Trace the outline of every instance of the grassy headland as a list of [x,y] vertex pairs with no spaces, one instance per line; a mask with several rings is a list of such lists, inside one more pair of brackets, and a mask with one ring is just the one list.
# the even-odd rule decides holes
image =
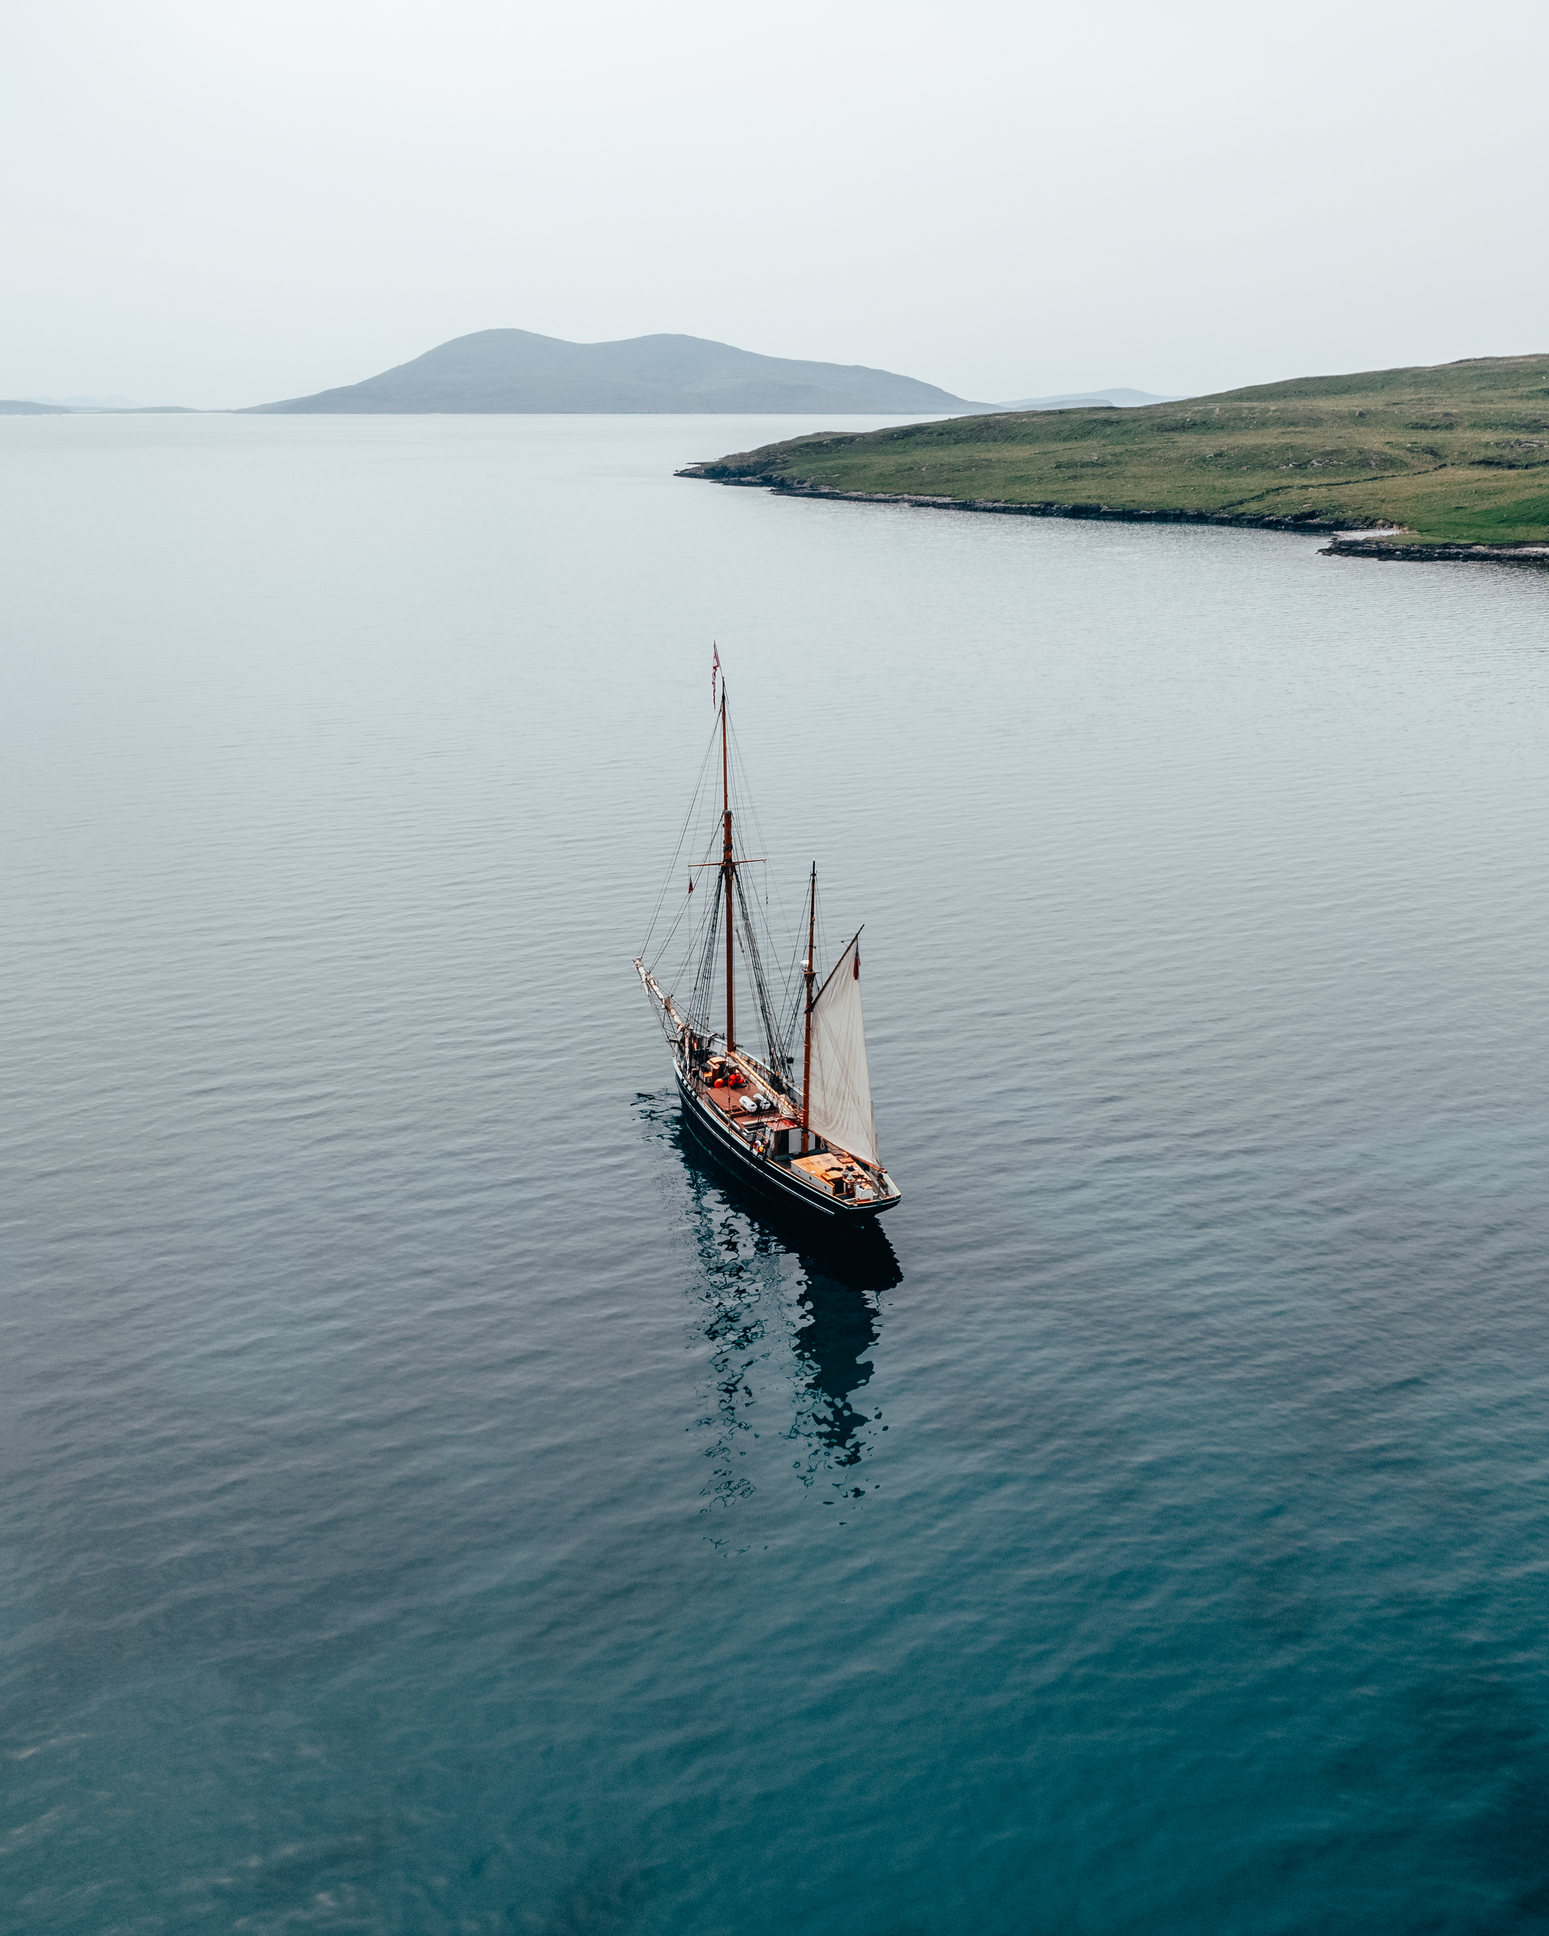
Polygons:
[[695,466],[685,474],[796,491],[872,495],[1078,516],[1162,518],[1329,530],[1400,526],[1393,547],[1541,545],[1549,540],[1549,360],[1549,356],[1471,359],[1448,365],[1295,380],[1136,409],[1101,407],[960,418],[864,433],[802,437]]

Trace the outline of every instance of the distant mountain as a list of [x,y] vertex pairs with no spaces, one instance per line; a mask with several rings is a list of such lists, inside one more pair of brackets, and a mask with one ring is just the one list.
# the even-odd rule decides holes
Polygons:
[[69,414],[76,414],[70,407],[26,399],[0,399],[0,415]]
[[1143,407],[1158,403],[1178,401],[1177,397],[1160,395],[1127,388],[1115,387],[1093,392],[1017,400],[1005,403],[1000,407],[1010,410],[1050,410],[1093,407],[1106,404],[1122,408]]
[[579,344],[515,329],[491,329],[451,340],[406,363],[356,384],[252,408],[261,413],[840,413],[962,414],[986,408],[914,379],[867,367],[774,358],[686,335],[660,334],[607,343]]

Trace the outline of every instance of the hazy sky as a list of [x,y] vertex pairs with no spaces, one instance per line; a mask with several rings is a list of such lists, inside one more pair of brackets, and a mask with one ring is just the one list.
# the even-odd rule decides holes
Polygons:
[[361,378],[459,333],[512,325],[586,341],[679,330],[769,353],[887,366],[984,400],[1120,383],[1185,394],[1302,373],[1549,349],[1549,261],[1542,202],[1549,171],[1549,5],[1372,0],[1290,5],[871,0],[625,4],[607,0],[9,0],[0,68],[0,146],[5,166],[0,396],[122,392],[142,400],[217,405],[275,399]]

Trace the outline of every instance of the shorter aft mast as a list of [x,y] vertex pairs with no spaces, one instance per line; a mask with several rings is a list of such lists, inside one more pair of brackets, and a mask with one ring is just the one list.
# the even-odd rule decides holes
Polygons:
[[[718,711],[721,774],[720,857],[690,867],[688,894],[693,895],[693,872],[714,867],[722,877],[680,973],[697,963],[686,1014],[642,954],[634,964],[674,1046],[675,1068],[687,1120],[719,1156],[770,1193],[842,1221],[873,1217],[900,1200],[901,1193],[881,1163],[872,1108],[861,1004],[859,931],[819,987],[816,966],[816,864],[809,875],[806,950],[801,966],[802,1072],[799,1094],[792,1085],[788,1034],[775,1020],[750,904],[741,887],[737,869],[757,863],[735,851],[727,699],[723,682]],[[736,1040],[735,964],[739,940],[748,965],[766,1040],[766,1057],[760,1060]],[[710,1030],[710,1005],[720,920],[724,919],[725,1033]],[[676,933],[686,910],[681,910],[668,938]]]

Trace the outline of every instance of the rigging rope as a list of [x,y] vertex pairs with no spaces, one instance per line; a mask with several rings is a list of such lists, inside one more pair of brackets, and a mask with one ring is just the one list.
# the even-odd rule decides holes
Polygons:
[[[664,907],[698,816],[705,816],[699,889],[703,896],[703,915],[691,924],[683,956],[665,990],[672,997],[693,970],[692,991],[685,1018],[696,1035],[716,1034],[712,1016],[720,973],[724,880],[714,868],[723,831],[722,804],[712,783],[721,722],[718,717],[712,729],[667,873],[639,954],[643,962],[656,943],[651,970],[663,963],[693,910],[694,885],[686,891],[663,937],[656,942]],[[764,877],[761,911],[742,879],[748,833],[768,851],[763,826],[752,799],[740,743],[727,718],[728,794],[733,814],[735,906],[734,938],[750,971],[769,1067],[783,1074],[791,1069],[791,1043],[801,1007],[801,948],[805,933],[797,937],[778,1002],[773,1001],[764,962],[765,945],[773,942],[770,918],[771,888],[777,924],[787,935],[793,931],[777,882]]]
[[789,1060],[788,1052],[771,1009],[769,994],[758,947],[757,936],[740,873],[736,877],[736,900],[742,914],[744,952],[750,966],[761,1023],[765,1038],[767,1064],[773,1070],[782,1071]]
[[644,960],[674,875],[678,868],[684,843],[705,785],[706,773],[714,753],[718,731],[713,729],[702,760],[695,785],[673,855],[672,862],[657,900],[646,935],[640,949],[640,959]]
[[695,1034],[708,1035],[714,1032],[709,1025],[710,1006],[713,1000],[718,951],[717,946],[721,909],[721,896],[714,895],[711,910],[705,925],[704,943],[688,1014],[689,1025]]

